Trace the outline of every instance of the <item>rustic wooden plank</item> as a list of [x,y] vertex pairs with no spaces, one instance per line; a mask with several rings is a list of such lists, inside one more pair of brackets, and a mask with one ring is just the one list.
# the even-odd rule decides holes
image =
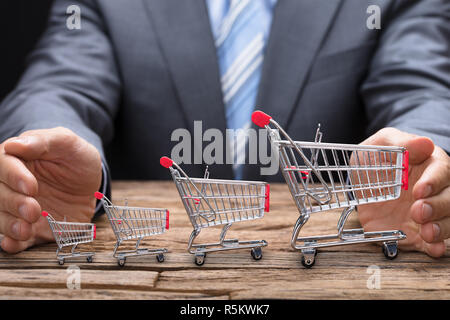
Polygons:
[[169,289],[186,290],[193,289],[211,293],[229,293],[232,299],[278,298],[301,299],[317,298],[317,294],[321,293],[323,298],[333,297],[338,298],[351,297],[361,299],[376,296],[380,297],[389,292],[389,298],[395,298],[394,291],[397,295],[397,299],[405,299],[405,292],[409,292],[408,298],[446,299],[450,298],[450,283],[444,280],[448,275],[447,271],[438,272],[428,269],[418,272],[401,269],[388,269],[380,268],[380,289],[367,289],[367,281],[370,275],[362,268],[354,268],[329,270],[331,269],[308,270],[295,269],[278,271],[269,269],[265,270],[252,271],[248,269],[235,269],[224,272],[220,270],[207,270],[195,274],[189,271],[174,271],[162,272],[156,287],[165,290]]
[[200,293],[172,292],[164,291],[138,291],[107,289],[85,289],[77,290],[45,288],[6,287],[0,286],[0,300],[13,298],[23,300],[64,300],[68,299],[87,300],[173,300],[180,300],[184,299],[201,300],[214,300],[218,299],[223,300],[230,298],[227,296],[217,296]]
[[282,289],[277,286],[270,287],[263,290],[246,290],[233,292],[230,296],[231,299],[290,299],[313,300],[323,299],[332,300],[340,300],[344,299],[357,300],[430,300],[446,300],[450,298],[448,292],[445,299],[441,289],[434,290],[434,289],[423,290],[411,289],[385,289],[375,290],[359,289],[353,288],[350,290],[343,288],[324,288],[318,287],[322,284],[317,282],[315,287],[311,287],[303,290]]
[[[93,270],[79,269],[79,278],[75,281],[79,281],[81,289],[110,289],[147,290],[153,288],[158,277],[158,272],[144,271],[121,271]],[[68,281],[73,284],[75,280],[74,275],[73,269],[41,269],[37,270],[21,269],[14,269],[12,270],[3,270],[0,274],[0,286],[30,287],[37,288],[67,288]]]

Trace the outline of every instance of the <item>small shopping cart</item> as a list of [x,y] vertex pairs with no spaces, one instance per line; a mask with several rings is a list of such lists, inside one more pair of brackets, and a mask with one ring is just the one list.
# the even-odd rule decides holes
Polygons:
[[[181,198],[183,204],[194,229],[190,236],[188,244],[188,252],[195,255],[195,264],[199,266],[204,265],[206,253],[210,252],[239,249],[251,249],[251,255],[256,260],[262,259],[262,247],[267,246],[267,242],[263,240],[240,241],[236,239],[225,239],[226,233],[234,222],[247,221],[262,218],[269,209],[269,195],[270,189],[268,184],[264,182],[242,181],[209,179],[208,167],[205,172],[204,178],[190,178],[171,158],[163,157],[159,160],[162,166],[169,168]],[[223,225],[219,242],[211,243],[193,244],[194,240],[200,234],[200,229]]]
[[[138,248],[143,238],[164,233],[169,227],[169,212],[167,209],[153,208],[129,207],[126,202],[124,206],[116,206],[105,196],[101,192],[96,192],[95,197],[101,201],[107,215],[109,221],[117,240],[116,244],[114,248],[113,257],[116,258],[120,267],[124,266],[128,256],[156,255],[157,262],[164,262],[164,254],[169,251],[164,248],[153,249],[143,248]],[[127,240],[136,240],[135,250],[127,250],[117,251],[122,242]]]
[[[56,256],[59,264],[63,266],[65,259],[69,258],[86,257],[87,262],[91,263],[95,254],[94,252],[76,252],[75,250],[78,245],[91,242],[96,238],[96,228],[95,224],[89,223],[82,223],[61,221],[57,221],[47,212],[43,210],[42,216],[46,217],[54,236],[58,247],[56,252]],[[72,246],[70,253],[61,253],[63,247]]]
[[[314,265],[317,248],[372,242],[383,242],[382,248],[383,252],[388,259],[394,259],[398,253],[398,241],[407,238],[401,230],[393,230],[373,232],[364,232],[364,228],[350,229],[343,229],[349,216],[358,206],[392,200],[399,198],[402,189],[408,189],[408,152],[405,148],[388,146],[372,146],[345,144],[321,143],[322,135],[319,124],[314,142],[293,141],[280,125],[269,116],[261,111],[255,111],[252,115],[252,121],[257,125],[267,129],[269,139],[273,148],[273,152],[279,156],[279,165],[300,214],[294,228],[290,246],[302,252],[301,262],[307,269]],[[336,234],[298,238],[300,230],[308,220],[311,213],[326,211],[340,208],[344,208],[338,221]],[[279,132],[287,139],[282,141]]]

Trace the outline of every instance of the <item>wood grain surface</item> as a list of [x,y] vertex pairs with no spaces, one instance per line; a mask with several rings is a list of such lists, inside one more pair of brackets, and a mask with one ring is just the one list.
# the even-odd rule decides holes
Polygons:
[[[401,251],[395,260],[386,260],[378,245],[364,244],[320,249],[316,259],[316,263],[312,269],[305,269],[300,262],[300,253],[290,248],[290,238],[298,213],[285,184],[271,184],[271,210],[261,219],[233,224],[227,235],[242,240],[266,239],[270,244],[263,249],[263,258],[258,261],[253,260],[248,249],[207,254],[205,265],[199,267],[194,264],[194,257],[187,252],[187,243],[192,227],[172,181],[162,182],[113,182],[113,201],[119,203],[125,199],[133,206],[169,208],[170,212],[170,228],[165,234],[147,238],[140,243],[142,247],[154,248],[165,247],[169,249],[164,263],[158,263],[154,256],[128,258],[125,267],[120,268],[112,255],[115,238],[105,215],[97,219],[97,238],[93,243],[82,246],[82,250],[94,250],[96,254],[92,264],[82,260],[67,261],[65,265],[59,266],[55,258],[56,243],[52,243],[35,247],[13,256],[0,251],[0,299],[238,299],[446,299],[450,299],[450,243],[447,243],[447,255],[437,260],[420,253]],[[315,213],[301,232],[306,235],[334,233],[340,212]],[[70,289],[66,286],[70,266],[80,267],[80,289]],[[217,242],[221,228],[202,229],[198,241]],[[367,272],[370,266],[379,267],[380,289],[368,289],[367,282],[372,274]],[[353,215],[346,227],[358,227],[357,217]],[[133,248],[134,244],[130,243],[128,247]]]

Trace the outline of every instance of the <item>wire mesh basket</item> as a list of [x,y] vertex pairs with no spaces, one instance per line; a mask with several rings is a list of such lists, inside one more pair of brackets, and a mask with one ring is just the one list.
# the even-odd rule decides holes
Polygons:
[[[355,229],[343,229],[348,217],[358,206],[398,199],[402,189],[408,189],[408,152],[405,148],[388,146],[370,146],[346,144],[325,143],[321,142],[322,136],[319,125],[314,142],[293,141],[280,125],[268,115],[260,111],[255,111],[252,116],[253,122],[259,126],[267,129],[269,138],[274,149],[279,155],[279,166],[300,214],[295,226],[291,242],[292,247],[302,251],[302,263],[307,267],[311,267],[315,263],[316,248],[370,242],[383,242],[383,250],[387,258],[392,259],[396,257],[398,240],[405,239],[406,235],[401,230],[394,230],[375,232],[364,232],[363,228]],[[299,231],[307,221],[312,213],[325,211],[344,208],[337,226],[337,234],[298,238]],[[282,141],[279,132],[287,139]]]
[[[127,258],[131,256],[152,255],[156,255],[157,261],[164,262],[164,255],[168,250],[164,248],[155,249],[139,248],[140,243],[143,238],[164,233],[169,227],[169,211],[166,209],[152,208],[130,207],[126,204],[123,206],[114,205],[108,198],[99,192],[95,192],[95,197],[101,201],[107,215],[109,221],[117,240],[114,250],[113,255],[118,261],[119,266],[124,266]],[[135,250],[127,251],[117,251],[122,242],[128,240],[136,240]]]
[[[207,252],[219,251],[235,249],[251,248],[251,254],[256,261],[262,258],[262,247],[267,245],[266,240],[240,241],[236,239],[225,239],[226,233],[233,223],[258,219],[264,217],[264,212],[269,210],[269,198],[270,188],[268,184],[263,182],[210,179],[207,169],[204,178],[191,178],[172,160],[163,156],[160,161],[162,166],[169,168],[186,211],[194,229],[189,239],[188,250],[191,254],[195,254],[195,262],[198,266],[203,264]],[[192,244],[203,228],[207,228],[220,225],[224,225],[218,243]]]

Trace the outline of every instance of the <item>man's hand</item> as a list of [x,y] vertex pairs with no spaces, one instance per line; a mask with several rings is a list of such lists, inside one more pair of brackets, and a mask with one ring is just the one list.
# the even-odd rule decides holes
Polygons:
[[363,142],[364,145],[380,145],[405,147],[409,152],[409,187],[407,191],[403,190],[398,200],[359,206],[358,211],[360,222],[366,231],[373,231],[391,229],[399,229],[407,234],[407,239],[399,242],[399,247],[408,250],[416,250],[424,252],[433,257],[441,257],[445,252],[446,248],[444,240],[450,237],[450,158],[442,149],[434,145],[430,139],[406,133],[393,128],[384,128]]
[[60,127],[52,129],[27,131],[19,136],[7,140],[0,145],[0,234],[5,235],[0,246],[5,252],[16,253],[36,244],[50,241],[54,239],[46,219],[40,215],[42,210],[47,210],[58,220],[89,222],[93,215],[95,207],[95,200],[92,195],[100,188],[102,173],[100,155],[96,148],[69,130]]

